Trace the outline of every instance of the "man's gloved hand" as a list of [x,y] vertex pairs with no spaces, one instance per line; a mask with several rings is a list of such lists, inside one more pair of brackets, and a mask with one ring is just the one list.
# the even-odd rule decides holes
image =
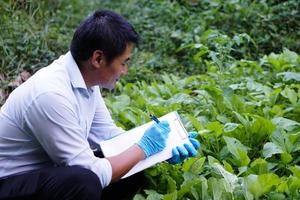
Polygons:
[[167,139],[170,131],[169,123],[166,121],[160,121],[159,123],[155,123],[148,128],[139,142],[137,143],[139,147],[143,150],[145,154],[145,158],[146,158],[152,155],[161,151],[165,148]]
[[172,164],[176,164],[180,163],[185,159],[190,156],[191,156],[195,157],[196,156],[198,152],[197,153],[198,148],[199,150],[200,144],[195,138],[197,135],[197,133],[195,132],[189,132],[189,139],[191,143],[192,144],[189,144],[187,143],[182,146],[178,146],[172,149],[172,158],[171,158],[167,161]]

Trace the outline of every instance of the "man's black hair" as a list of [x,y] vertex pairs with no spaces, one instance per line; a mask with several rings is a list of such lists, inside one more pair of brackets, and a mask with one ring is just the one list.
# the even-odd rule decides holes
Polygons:
[[85,19],[79,26],[76,30],[73,37],[70,48],[72,55],[77,63],[79,62],[88,60],[92,55],[95,50],[102,50],[108,62],[110,62],[116,57],[120,55],[125,51],[127,43],[130,42],[137,44],[139,40],[139,36],[132,26],[128,21],[118,14],[114,12],[107,10],[97,10],[90,16]]

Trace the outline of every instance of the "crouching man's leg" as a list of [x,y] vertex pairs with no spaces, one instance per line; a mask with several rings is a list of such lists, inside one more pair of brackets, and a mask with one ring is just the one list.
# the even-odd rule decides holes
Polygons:
[[60,200],[68,199],[81,200],[99,200],[101,196],[102,189],[100,181],[97,175],[90,170],[79,167],[73,166],[75,167],[64,167],[46,168],[44,169],[31,171],[23,174],[17,175],[13,175],[6,178],[0,180],[0,199],[27,199]]

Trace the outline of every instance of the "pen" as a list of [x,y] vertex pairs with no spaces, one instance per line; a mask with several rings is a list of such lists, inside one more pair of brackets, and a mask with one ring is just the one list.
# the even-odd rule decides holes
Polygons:
[[152,120],[154,121],[158,124],[160,122],[153,114],[150,114],[151,121]]

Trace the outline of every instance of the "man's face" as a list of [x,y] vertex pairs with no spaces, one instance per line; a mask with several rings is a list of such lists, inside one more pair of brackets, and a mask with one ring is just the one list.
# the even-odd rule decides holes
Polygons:
[[111,63],[104,62],[104,63],[100,70],[99,71],[98,82],[101,87],[108,89],[112,89],[115,87],[116,83],[121,77],[122,75],[126,75],[128,71],[127,61],[128,62],[129,61],[131,54],[132,48],[132,44],[128,43],[124,52],[120,55],[114,59],[113,59]]

